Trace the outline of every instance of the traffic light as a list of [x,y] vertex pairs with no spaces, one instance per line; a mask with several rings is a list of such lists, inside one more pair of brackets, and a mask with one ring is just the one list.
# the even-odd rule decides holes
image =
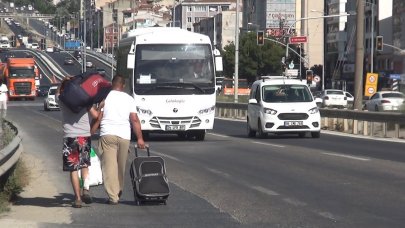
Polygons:
[[257,45],[264,45],[264,31],[257,31]]
[[306,70],[306,76],[307,84],[310,85],[312,84],[313,78],[313,71],[311,70]]
[[376,50],[379,51],[383,51],[383,36],[377,36],[376,39]]

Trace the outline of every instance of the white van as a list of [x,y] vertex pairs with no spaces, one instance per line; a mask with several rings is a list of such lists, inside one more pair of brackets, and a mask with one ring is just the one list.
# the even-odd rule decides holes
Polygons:
[[259,137],[266,137],[268,133],[284,134],[285,133],[297,133],[299,137],[304,137],[308,131],[313,138],[320,138],[320,131],[321,119],[319,110],[310,90],[305,80],[288,78],[281,76],[264,76],[261,80],[257,80],[252,84],[251,89],[248,106],[247,121],[247,133],[249,137],[254,137],[258,133]]
[[32,49],[39,49],[39,44],[37,43],[32,43],[31,46]]

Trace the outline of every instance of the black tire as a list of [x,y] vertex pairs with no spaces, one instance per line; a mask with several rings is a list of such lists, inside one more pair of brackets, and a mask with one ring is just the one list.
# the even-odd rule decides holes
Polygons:
[[206,130],[199,130],[201,131],[197,131],[193,134],[195,134],[195,137],[197,141],[204,141],[206,132],[204,131]]
[[249,120],[247,120],[247,136],[251,138],[256,136],[256,131],[252,130],[249,124]]
[[379,109],[377,105],[375,105],[375,111],[379,111]]
[[177,134],[180,139],[185,140],[187,137],[187,133],[185,132],[181,132]]
[[261,122],[262,121],[258,120],[258,134],[259,138],[265,138],[267,137],[267,133],[263,132],[262,125],[261,127]]
[[49,111],[49,109],[48,109],[46,104],[44,104],[44,111]]
[[314,138],[320,138],[320,134],[322,133],[319,132],[311,132],[311,137]]

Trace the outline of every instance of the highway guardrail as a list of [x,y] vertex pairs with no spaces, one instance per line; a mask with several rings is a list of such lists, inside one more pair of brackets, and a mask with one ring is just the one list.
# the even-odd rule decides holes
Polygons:
[[22,152],[23,151],[21,143],[22,139],[21,138],[18,134],[18,129],[10,122],[6,120],[4,120],[4,124],[6,124],[15,132],[15,136],[12,141],[1,150],[0,151],[0,177],[1,177],[6,173],[16,164],[19,159]]
[[[377,137],[405,139],[405,113],[395,112],[374,112],[340,109],[330,109],[320,108],[321,118],[321,129],[336,131],[353,134],[360,135]],[[216,117],[229,118],[244,120],[246,120],[247,112],[247,104],[243,103],[217,102],[216,107]]]

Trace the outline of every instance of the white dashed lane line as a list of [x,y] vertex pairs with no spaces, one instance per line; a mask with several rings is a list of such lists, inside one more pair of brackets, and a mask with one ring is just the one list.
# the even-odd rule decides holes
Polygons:
[[328,155],[331,156],[341,157],[351,159],[362,161],[369,161],[372,159],[360,157],[349,155],[340,154],[334,153],[329,153],[323,152],[322,154]]

